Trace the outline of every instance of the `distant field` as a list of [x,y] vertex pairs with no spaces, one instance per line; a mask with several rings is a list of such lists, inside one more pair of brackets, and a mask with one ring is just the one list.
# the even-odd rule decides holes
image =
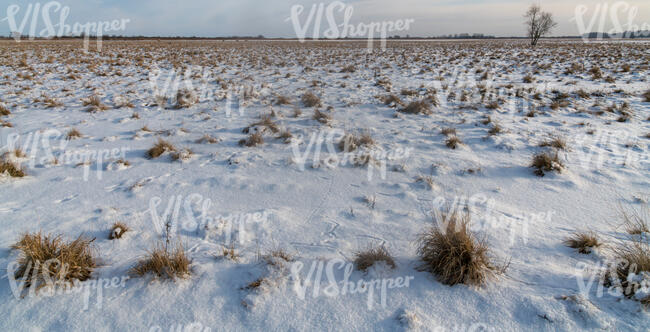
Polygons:
[[[93,38],[85,52],[82,41],[0,41],[0,248],[0,266],[8,269],[28,253],[30,238],[11,249],[26,233],[60,234],[66,242],[84,236],[95,260],[82,272],[84,284],[115,279],[121,282],[87,294],[22,295],[7,278],[0,283],[0,330],[144,330],[198,322],[215,330],[419,330],[635,330],[648,325],[646,289],[616,295],[615,290],[650,281],[649,270],[618,269],[623,250],[638,244],[647,259],[647,203],[650,198],[650,40],[584,43],[580,40],[542,40],[537,48],[528,48],[525,40],[439,40],[387,41],[385,51],[377,40],[369,52],[367,41],[102,41],[100,53]],[[355,292],[324,293],[329,265],[337,281],[379,281]],[[441,260],[436,250],[445,240],[468,250]],[[434,233],[450,220],[468,222],[460,233]],[[175,253],[178,264],[148,261],[155,247],[160,255]],[[618,283],[602,276],[609,271],[624,278]],[[380,286],[384,279],[395,287]]]

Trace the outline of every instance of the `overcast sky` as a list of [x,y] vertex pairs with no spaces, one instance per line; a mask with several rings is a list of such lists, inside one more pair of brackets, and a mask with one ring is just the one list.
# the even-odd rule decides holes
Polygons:
[[[70,12],[65,24],[128,19],[125,31],[119,31],[114,34],[158,36],[204,36],[261,35],[268,37],[297,37],[290,18],[292,5],[301,4],[306,8],[298,18],[301,25],[305,23],[312,5],[320,1],[272,0],[60,0],[61,5],[69,7]],[[353,10],[350,24],[414,19],[407,31],[388,33],[415,36],[432,36],[462,33],[480,33],[499,36],[524,36],[522,16],[532,2],[524,0],[355,0],[343,2]],[[650,29],[650,1],[545,0],[536,2],[541,4],[544,9],[553,13],[558,25],[552,35],[576,35],[584,31],[606,31],[615,26],[627,27],[628,22]],[[8,8],[12,5],[18,5],[20,9],[14,17],[18,25],[22,22],[29,4],[36,1],[12,1],[0,0],[0,19],[8,16]],[[10,31],[9,20],[0,21],[0,33],[7,36]],[[587,10],[579,20],[574,20],[576,9],[583,5]],[[39,12],[36,32],[46,27]],[[58,24],[59,12],[51,10],[52,24]],[[320,25],[321,33],[329,27],[325,14]],[[337,24],[343,24],[343,14],[337,11],[334,17]],[[32,20],[28,19],[23,34],[28,34]],[[313,21],[307,31],[307,37],[312,36]],[[615,15],[612,9],[615,3],[619,3]],[[618,17],[618,26],[612,17]],[[326,6],[333,2],[323,1]],[[593,19],[592,29],[588,28]],[[41,1],[41,6],[48,2]],[[601,21],[605,27],[600,28]],[[604,3],[608,7],[603,10]]]

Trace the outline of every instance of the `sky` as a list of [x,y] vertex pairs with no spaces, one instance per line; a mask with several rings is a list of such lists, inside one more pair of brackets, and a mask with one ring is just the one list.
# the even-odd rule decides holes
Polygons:
[[[367,26],[374,22],[386,22],[388,28],[400,21],[412,20],[408,26],[402,26],[401,30],[387,30],[388,35],[415,36],[421,37],[465,33],[479,33],[498,36],[524,36],[523,15],[530,4],[535,3],[540,4],[544,10],[552,13],[558,25],[551,34],[555,36],[574,35],[594,31],[624,30],[633,27],[650,29],[650,1],[541,0],[361,0],[343,1],[339,4],[333,1],[293,0],[60,0],[50,3],[49,16],[56,35],[60,22],[59,15],[67,8],[69,15],[64,21],[64,25],[85,24],[89,22],[110,22],[114,20],[129,20],[124,25],[104,34],[159,36],[199,36],[203,37],[246,36],[284,37],[295,38],[300,36],[300,30],[306,29],[306,37],[314,37],[314,29],[318,26],[320,38],[330,26],[326,9],[319,24],[314,24],[318,16],[316,9],[309,25],[306,24],[312,6],[322,3],[325,9],[331,4],[335,9],[332,16],[334,25],[344,25],[344,9],[351,13],[349,23],[357,28],[360,23]],[[33,23],[37,35],[48,26],[43,16],[43,8],[37,13],[36,20],[32,16],[36,1],[0,0],[0,34],[6,36],[12,31],[11,21],[18,32],[23,22],[22,34],[27,36]],[[302,5],[304,10],[292,20],[291,14],[296,5]],[[33,11],[26,16],[30,3]],[[41,8],[49,2],[39,1]],[[364,38],[369,34],[360,33]]]

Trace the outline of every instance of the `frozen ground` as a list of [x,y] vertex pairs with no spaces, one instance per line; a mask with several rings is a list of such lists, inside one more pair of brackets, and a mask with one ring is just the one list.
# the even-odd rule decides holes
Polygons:
[[[175,282],[132,277],[117,286],[75,294],[16,296],[6,275],[0,284],[0,330],[56,331],[79,330],[165,330],[189,326],[223,330],[352,330],[356,331],[395,330],[647,330],[650,316],[638,301],[613,295],[594,278],[610,256],[606,246],[584,256],[561,242],[574,231],[592,229],[609,245],[628,239],[620,227],[619,206],[643,209],[650,197],[649,162],[650,104],[640,96],[649,90],[649,43],[584,44],[576,42],[553,42],[531,51],[521,42],[395,42],[384,52],[367,53],[363,43],[227,42],[142,42],[105,42],[101,53],[81,51],[81,44],[70,42],[0,42],[0,101],[12,114],[0,117],[2,153],[19,147],[27,156],[5,155],[24,167],[27,177],[0,179],[0,266],[9,268],[19,255],[9,247],[24,233],[42,230],[72,239],[82,234],[93,239],[101,265],[92,276],[97,280],[126,277],[139,258],[165,238],[161,219],[175,223],[172,240],[183,243],[192,261],[192,276]],[[464,201],[472,212],[474,232],[487,239],[495,262],[511,262],[505,273],[494,276],[483,287],[445,286],[429,273],[420,271],[414,240],[432,221],[431,213]],[[409,284],[387,290],[382,304],[379,289],[370,300],[367,293],[328,295],[305,280],[313,262],[352,261],[357,250],[383,244],[396,259],[397,269],[376,266],[367,273],[352,271],[349,281],[406,278]],[[367,150],[387,152],[388,158],[365,165],[343,164],[338,142],[343,133],[369,134],[376,143]],[[536,177],[530,165],[533,154],[550,149],[538,145],[556,136],[565,139],[568,149],[558,151],[563,171]],[[397,112],[403,107],[381,101],[391,93],[406,103],[434,96],[439,102],[430,115]],[[193,153],[174,161],[169,152],[152,160],[145,155],[159,137]],[[261,131],[265,143],[250,148],[237,143],[249,136],[242,131],[265,115],[281,129],[278,133],[257,124],[249,132]],[[277,247],[294,255],[294,262],[272,266],[259,257]],[[177,108],[177,89],[165,79],[180,77],[179,87],[192,90],[186,107]],[[117,220],[132,228],[121,240],[108,240],[109,228]],[[442,128],[453,128],[463,143],[453,150],[446,146]],[[320,97],[321,106],[307,107],[300,98],[309,91]],[[220,256],[231,246],[240,257],[237,261]],[[67,141],[65,135],[75,127],[83,136]],[[263,276],[267,282],[254,290],[246,286]],[[84,103],[96,95],[106,109]],[[315,121],[315,108],[329,116],[331,120]],[[343,269],[334,269],[336,281],[343,280]],[[300,297],[300,285],[307,285],[305,296]],[[282,95],[291,104],[277,105]],[[197,141],[208,134],[213,143]],[[321,289],[329,280],[323,270]],[[288,130],[293,137],[277,137]],[[489,133],[497,124],[502,131]]]

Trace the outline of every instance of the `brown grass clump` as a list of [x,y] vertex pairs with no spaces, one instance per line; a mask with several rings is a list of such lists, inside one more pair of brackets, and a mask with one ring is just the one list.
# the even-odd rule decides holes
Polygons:
[[258,255],[258,259],[262,261],[271,266],[278,267],[284,266],[285,264],[294,260],[294,255],[293,255],[284,249],[280,248],[275,248],[260,256]]
[[268,262],[268,259],[274,258],[278,258],[285,261],[285,262],[289,262],[293,260],[293,255],[286,251],[286,250],[280,248],[276,248],[274,249],[269,251],[264,257],[267,261]]
[[300,117],[298,116],[302,115],[302,111],[301,110],[298,106],[294,105],[293,112],[292,116],[295,118]]
[[315,109],[314,114],[312,118],[323,124],[327,124],[332,120],[332,116],[317,109]]
[[291,99],[285,96],[279,95],[277,97],[276,95],[275,104],[278,105],[287,105],[291,104]]
[[283,140],[286,144],[290,143],[292,138],[293,138],[293,134],[287,129],[288,130],[283,130],[278,136],[278,138]]
[[645,92],[642,96],[645,102],[650,102],[650,90],[649,90]]
[[601,67],[593,66],[589,71],[589,72],[592,76],[592,79],[595,80],[602,78],[602,72],[600,68]]
[[493,136],[503,132],[503,128],[499,125],[498,124],[494,124],[488,131],[488,134],[491,136]]
[[156,246],[153,250],[148,253],[146,257],[139,261],[131,270],[132,274],[140,277],[150,273],[154,275],[154,277],[159,278],[169,279],[184,278],[190,275],[190,265],[191,261],[185,252],[183,247],[179,244],[173,249],[169,250],[161,245]]
[[488,109],[498,109],[500,106],[498,101],[490,101],[485,107]]
[[237,254],[234,248],[234,245],[232,245],[228,248],[224,247],[222,252],[222,256],[229,259],[233,261],[238,261],[240,257],[239,254]]
[[39,288],[46,286],[52,286],[52,283],[66,283],[76,281],[88,280],[97,264],[90,245],[95,239],[90,240],[79,237],[71,242],[64,242],[61,236],[44,235],[40,233],[26,234],[11,248],[21,251],[18,261],[19,266],[15,274],[15,278],[24,278],[27,287],[33,286]]
[[619,116],[616,121],[619,122],[626,122],[630,120],[631,118],[631,116],[629,114],[625,113]]
[[261,120],[254,123],[243,129],[244,134],[245,133],[249,133],[250,129],[257,126],[263,127],[263,130],[267,130],[267,129],[274,133],[278,133],[280,130],[279,126],[275,123],[274,123],[270,117],[271,116],[264,116]]
[[27,174],[25,172],[20,165],[17,165],[9,160],[3,159],[4,160],[0,160],[0,174],[7,174],[11,177],[23,177]]
[[447,136],[456,135],[456,129],[451,127],[447,127],[442,129],[441,132],[442,135]]
[[445,142],[445,144],[448,148],[452,149],[456,149],[457,147],[463,143],[457,136],[452,136],[448,138],[447,138]]
[[418,95],[418,91],[417,90],[403,89],[402,89],[400,93],[401,95],[406,96],[413,96]]
[[598,247],[602,244],[594,232],[590,231],[591,232],[576,232],[569,237],[564,240],[565,245],[571,248],[577,249],[579,253],[583,254],[587,254],[591,253],[594,247]]
[[123,165],[127,167],[131,166],[131,163],[127,160],[121,158],[117,160],[116,163],[119,164]]
[[94,95],[90,97],[89,98],[82,101],[83,106],[90,106],[88,110],[90,112],[103,111],[109,109],[109,107],[101,102],[101,100],[98,96]]
[[171,156],[172,160],[177,161],[185,161],[191,159],[194,154],[192,150],[188,148],[182,148],[181,150],[175,151],[171,153]]
[[432,227],[421,234],[417,242],[417,252],[424,263],[422,267],[436,275],[441,283],[453,286],[457,284],[480,285],[484,283],[494,268],[488,257],[489,250],[486,242],[477,239],[468,229],[470,220],[469,214],[461,215],[454,213],[445,215],[440,220],[436,220],[437,225]]
[[248,139],[243,139],[238,142],[240,146],[241,145],[249,147],[252,147],[260,145],[264,143],[264,140],[261,132],[257,132],[249,135]]
[[176,103],[175,108],[179,109],[184,108],[190,107],[191,106],[198,102],[198,97],[197,97],[195,92],[189,89],[181,89],[177,91],[176,98]]
[[433,113],[431,109],[431,105],[427,102],[423,100],[419,100],[421,101],[414,101],[410,103],[404,108],[397,110],[400,112],[410,114],[420,114],[429,115]]
[[564,139],[559,137],[556,137],[552,139],[541,143],[540,143],[539,147],[550,147],[555,148],[561,150],[567,150],[567,144],[565,140]]
[[151,148],[147,151],[147,157],[151,159],[157,158],[166,152],[176,151],[176,148],[170,143],[162,139],[158,139],[157,143]]
[[385,104],[385,105],[389,105],[393,104],[397,106],[403,106],[404,104],[404,102],[397,96],[393,94],[391,94],[384,96],[380,97],[381,102]]
[[[606,287],[616,287],[627,297],[633,297],[641,287],[648,287],[644,283],[643,278],[637,276],[643,273],[650,273],[650,244],[642,237],[636,236],[648,231],[648,226],[646,221],[647,215],[641,215],[641,213],[633,209],[629,211],[619,207],[623,220],[623,224],[628,233],[635,236],[620,242],[616,246],[612,248],[613,257],[615,262],[606,273],[603,278],[603,282]],[[634,297],[645,305],[650,304],[650,296],[644,298]]]
[[43,96],[43,102],[47,108],[53,108],[63,106],[63,103],[60,102],[53,98],[47,97],[48,96]]
[[419,176],[415,177],[415,181],[418,183],[424,183],[429,189],[433,189],[435,187],[435,183],[433,178],[432,176],[418,175]]
[[167,103],[167,96],[163,95],[155,95],[154,98],[154,103],[151,105],[156,106],[158,106],[164,109]]
[[27,156],[26,153],[19,148],[16,148],[11,151],[15,157],[19,158],[23,158]]
[[585,91],[581,89],[576,92],[577,96],[583,99],[588,99],[590,98],[590,94]]
[[[620,244],[613,249],[616,264],[609,269],[604,277],[604,285],[607,287],[619,287],[623,294],[628,297],[634,296],[637,290],[643,286],[639,280],[631,279],[627,279],[633,274],[650,273],[650,245],[642,240],[632,240]],[[645,304],[649,303],[650,298],[647,297],[639,300]]]
[[303,95],[301,99],[302,103],[307,107],[315,107],[320,106],[321,102],[320,98],[313,93],[309,91],[304,94]]
[[375,144],[374,140],[369,133],[365,132],[360,136],[356,136],[352,134],[347,134],[339,141],[338,146],[340,150],[346,152],[350,152],[355,151],[358,147],[365,146],[371,146]]
[[0,104],[0,116],[6,116],[11,114],[10,110],[3,105]]
[[564,165],[559,159],[557,152],[551,154],[547,152],[543,152],[534,155],[531,167],[535,168],[534,173],[538,176],[543,177],[545,174],[545,172],[550,172],[554,171],[560,173]]
[[196,141],[196,143],[203,144],[205,143],[210,144],[214,144],[219,142],[219,140],[218,139],[213,137],[208,134],[206,134]]
[[440,103],[436,94],[436,93],[435,89],[433,89],[428,91],[425,97],[425,100],[431,105],[435,107],[437,107],[441,104]]
[[534,77],[531,75],[529,74],[523,77],[523,82],[526,83],[533,83],[534,81]]
[[125,233],[130,230],[129,229],[127,225],[121,222],[116,222],[111,226],[111,231],[108,238],[111,240],[116,239],[120,239],[124,233]]
[[80,138],[83,136],[80,131],[75,128],[72,128],[66,135],[66,139],[70,140],[78,138]]
[[357,270],[365,271],[376,263],[382,261],[387,265],[393,269],[397,266],[396,265],[393,258],[385,247],[377,247],[375,248],[371,248],[363,251],[359,251],[355,253],[355,257],[354,264]]
[[267,282],[268,281],[264,278],[259,278],[251,282],[245,286],[240,289],[249,290],[257,289],[261,287],[263,283]]
[[622,216],[623,220],[623,226],[628,234],[635,235],[640,235],[644,233],[650,233],[650,228],[647,221],[647,213],[644,217],[639,211],[633,210],[625,210],[622,208],[620,208],[620,212]]
[[343,73],[352,73],[356,71],[356,69],[354,65],[350,65],[343,67],[340,72]]

